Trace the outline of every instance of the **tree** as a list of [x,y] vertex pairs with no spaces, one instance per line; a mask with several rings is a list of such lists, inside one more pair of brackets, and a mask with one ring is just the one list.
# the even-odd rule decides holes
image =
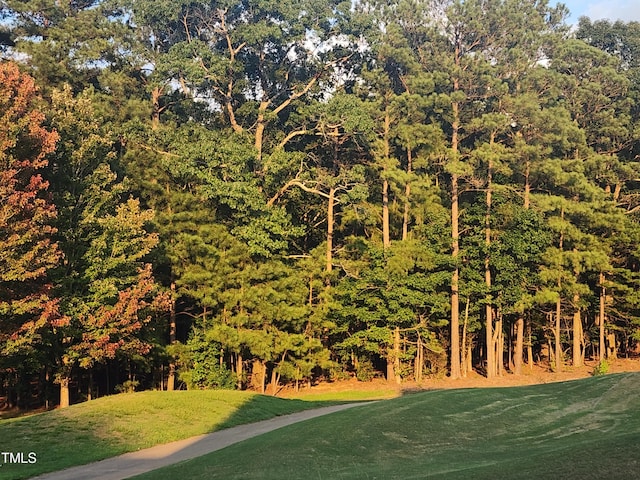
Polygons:
[[[52,155],[49,167],[53,197],[60,213],[56,222],[58,242],[66,260],[52,273],[62,310],[71,320],[61,336],[57,356],[57,379],[61,386],[61,407],[69,404],[68,384],[76,367],[91,371],[107,360],[124,357],[127,364],[136,352],[143,351],[147,304],[156,305],[154,319],[159,319],[159,311],[166,306],[163,295],[158,293],[146,258],[158,243],[158,234],[147,231],[154,214],[152,210],[141,208],[139,200],[132,197],[131,184],[118,173],[116,145],[96,113],[91,90],[75,96],[68,86],[59,90],[53,90],[49,121],[57,130],[62,139],[60,146]],[[152,293],[158,297],[158,304],[151,302],[148,297]],[[92,384],[87,388],[91,397]]]
[[[38,108],[39,99],[34,79],[20,72],[18,66],[12,63],[0,63],[0,309],[2,320],[0,327],[0,350],[4,357],[18,362],[1,361],[0,366],[5,373],[10,369],[15,372],[20,369],[20,358],[27,359],[35,353],[45,333],[63,325],[67,319],[59,313],[58,301],[52,294],[48,275],[61,259],[61,252],[54,240],[56,211],[48,191],[49,183],[43,179],[41,171],[48,165],[46,156],[54,150],[59,134],[44,127],[44,115]],[[25,360],[24,370],[41,367]]]

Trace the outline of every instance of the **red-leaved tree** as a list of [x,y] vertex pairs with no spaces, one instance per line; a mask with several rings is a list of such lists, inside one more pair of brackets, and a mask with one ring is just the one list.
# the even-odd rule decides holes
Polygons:
[[50,296],[50,286],[47,281],[47,273],[60,259],[61,255],[57,245],[50,239],[56,230],[50,224],[56,216],[56,210],[47,191],[48,185],[38,171],[47,165],[46,155],[54,150],[58,136],[56,132],[47,130],[43,125],[44,115],[36,106],[39,98],[33,78],[21,72],[15,63],[3,62],[0,66],[0,354],[0,371],[6,376],[17,376],[16,365],[24,365],[19,358],[27,358],[37,346],[42,337],[42,332],[62,324],[66,320],[59,313],[56,300]]

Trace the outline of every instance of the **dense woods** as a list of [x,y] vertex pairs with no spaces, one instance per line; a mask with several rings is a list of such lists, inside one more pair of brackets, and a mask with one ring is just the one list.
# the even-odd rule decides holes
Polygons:
[[252,1],[2,0],[0,10],[0,394],[22,408],[71,403],[123,390],[234,387],[273,393],[281,386],[355,377],[363,381],[378,375],[396,383],[436,376],[464,377],[473,369],[489,377],[520,373],[535,362],[557,371],[636,352],[640,329],[640,24],[582,19],[575,30],[566,25],[567,9],[541,0]]

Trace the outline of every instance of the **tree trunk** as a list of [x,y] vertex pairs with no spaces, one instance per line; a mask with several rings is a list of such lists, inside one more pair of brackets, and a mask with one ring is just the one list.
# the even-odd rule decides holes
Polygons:
[[262,155],[264,136],[264,132],[266,127],[265,122],[265,114],[266,110],[270,103],[269,101],[262,101],[259,105],[254,144],[256,152],[256,164],[255,166],[256,170],[259,169],[262,161]]
[[[176,341],[176,318],[175,295],[176,287],[175,282],[171,282],[171,288],[170,324],[169,333],[170,345],[175,345]],[[174,358],[171,356],[169,363],[169,370],[167,382],[167,391],[175,391],[175,385],[176,367]]]
[[237,388],[240,390],[243,388],[243,379],[244,369],[243,358],[241,354],[237,354],[236,367]]
[[602,361],[605,359],[605,354],[606,350],[605,343],[605,310],[606,290],[604,284],[605,280],[605,276],[602,271],[599,278],[601,287],[599,303],[599,315],[598,319],[599,327],[599,360]]
[[417,346],[414,370],[414,378],[417,383],[421,382],[423,373],[424,363],[424,348],[422,342],[421,336],[418,332]]
[[382,231],[383,237],[383,247],[386,251],[390,246],[390,230],[389,207],[389,198],[388,196],[389,184],[387,179],[384,179],[382,189],[382,208],[383,206],[382,219],[383,227]]
[[[486,368],[487,378],[492,378],[497,370],[497,357],[494,357],[494,352],[497,346],[492,343],[493,335],[493,313],[491,289],[492,285],[492,279],[490,267],[490,260],[489,249],[491,245],[491,230],[490,221],[492,198],[492,187],[491,183],[492,179],[492,163],[489,161],[487,172],[486,208],[485,217],[485,245],[487,249],[487,253],[485,257],[485,283],[487,290],[485,311],[486,321]],[[490,142],[493,143],[493,137]]]
[[154,87],[151,92],[152,110],[152,129],[156,131],[160,124],[160,115],[161,111],[160,102],[160,98],[163,90],[159,87]]
[[[561,300],[559,296],[556,305],[555,326],[554,330],[555,338],[555,371],[561,371],[562,361],[561,334]],[[559,291],[561,286],[559,281]]]
[[459,252],[458,195],[458,176],[452,173],[452,203],[451,210],[452,232],[452,259],[455,264],[451,284],[451,317],[450,326],[451,330],[450,337],[450,365],[450,377],[453,379],[461,378],[459,324],[459,269],[457,264]]
[[[556,305],[556,313],[555,336],[555,363],[556,371],[561,371],[562,367],[562,357],[561,334],[561,306],[562,284],[560,277],[558,280],[558,299]],[[559,249],[561,253],[563,251],[564,241],[563,243],[564,237],[563,233],[561,231],[559,241]],[[564,220],[564,206],[561,209],[561,219]]]
[[278,375],[276,371],[277,370],[275,364],[274,366],[271,373],[271,379],[272,395],[275,396],[277,392],[278,387],[279,379]]
[[528,210],[530,206],[530,161],[527,160],[525,167],[525,175],[524,198],[524,210]]
[[[459,326],[459,269],[458,265],[459,247],[459,188],[458,183],[459,179],[457,173],[451,173],[451,206],[452,240],[452,262],[454,265],[451,284],[451,317],[450,325],[451,331],[450,338],[451,344],[450,348],[451,352],[450,357],[450,377],[453,379],[461,378]],[[460,103],[455,100],[452,104],[453,121],[452,119],[451,149],[454,159],[458,161],[459,145],[460,117]],[[456,66],[460,66],[461,52],[456,45],[454,60]],[[460,91],[460,85],[459,78],[453,77],[453,87],[454,91]]]
[[398,385],[401,384],[402,380],[400,374],[400,329],[396,326],[394,333],[394,366],[395,380]]
[[517,320],[515,325],[516,335],[516,345],[514,354],[513,358],[514,370],[514,375],[521,375],[522,373],[523,354],[524,338],[524,318],[520,315]]
[[578,306],[580,298],[578,294],[574,294],[574,299],[575,311],[573,317],[573,337],[572,341],[573,359],[573,366],[578,367],[582,366],[582,355],[583,333],[580,308]]
[[64,408],[69,407],[70,403],[69,385],[70,381],[70,377],[66,375],[60,378],[60,402],[59,404],[60,408]]
[[[410,201],[411,185],[410,180],[408,180],[405,187],[405,198],[403,218],[402,241],[407,240],[408,236],[409,210],[410,212]],[[412,151],[410,147],[407,150],[407,173],[410,175],[412,172]]]
[[527,321],[527,335],[528,339],[527,346],[527,361],[529,369],[532,370],[533,368],[534,361],[533,360],[533,349],[532,334],[532,330],[531,321]]
[[468,367],[469,364],[467,356],[471,353],[467,351],[467,334],[469,314],[470,300],[469,295],[466,300],[465,313],[463,324],[461,344],[462,361],[461,368],[461,376],[465,379],[470,370]]
[[387,364],[386,367],[386,381],[389,382],[394,382],[395,380],[395,373],[394,366],[395,364],[393,356],[391,352],[392,351],[388,351],[386,359]]
[[389,209],[389,196],[388,198],[389,183],[386,177],[386,173],[390,159],[390,147],[389,143],[390,125],[390,115],[387,107],[385,110],[384,129],[384,159],[383,172],[382,201],[383,213],[382,211],[383,245],[384,250],[388,249],[390,245],[390,232]]
[[504,325],[503,318],[500,308],[498,311],[496,323],[495,328],[496,331],[495,336],[495,355],[494,359],[496,368],[495,369],[496,375],[500,376],[504,375],[505,371],[504,366],[504,343],[505,341],[503,323]]
[[[333,243],[334,223],[334,219],[335,197],[336,189],[332,187],[329,191],[329,194],[327,210],[327,238],[326,261],[326,272],[332,272],[332,255]],[[327,276],[327,286],[331,282]]]

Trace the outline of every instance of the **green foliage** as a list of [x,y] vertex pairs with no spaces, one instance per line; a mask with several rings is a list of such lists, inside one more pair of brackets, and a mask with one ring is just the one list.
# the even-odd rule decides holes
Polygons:
[[258,1],[187,2],[153,1],[66,2],[8,0],[2,4],[1,56],[19,59],[40,85],[5,61],[0,99],[0,232],[0,343],[25,388],[27,370],[51,372],[61,378],[106,362],[132,375],[146,368],[157,380],[169,360],[181,363],[181,373],[191,386],[229,385],[267,378],[292,383],[318,378],[332,371],[358,373],[358,365],[393,366],[402,378],[442,371],[456,316],[475,365],[482,364],[484,307],[490,303],[505,329],[524,317],[536,348],[545,341],[556,306],[560,306],[561,346],[584,344],[567,327],[573,313],[580,313],[583,332],[593,331],[602,289],[608,327],[629,352],[639,337],[640,311],[639,193],[640,35],[637,24],[582,21],[575,35],[568,35],[563,7],[522,0],[428,2]]
[[222,353],[220,344],[208,341],[200,334],[194,333],[187,343],[185,353],[186,359],[182,363],[186,363],[185,370],[180,372],[180,378],[184,380],[190,390],[195,389],[220,389],[233,390],[236,386],[236,380],[226,366],[220,362]]
[[359,381],[363,382],[367,382],[373,380],[376,376],[376,371],[370,359],[365,357],[360,359],[357,363],[356,370],[356,377]]
[[139,385],[140,382],[135,380],[128,380],[122,383],[123,384],[116,385],[115,390],[118,393],[134,393]]
[[592,374],[594,376],[606,375],[609,371],[609,364],[606,359],[602,359],[604,360],[599,361],[597,365],[595,366],[593,371]]

